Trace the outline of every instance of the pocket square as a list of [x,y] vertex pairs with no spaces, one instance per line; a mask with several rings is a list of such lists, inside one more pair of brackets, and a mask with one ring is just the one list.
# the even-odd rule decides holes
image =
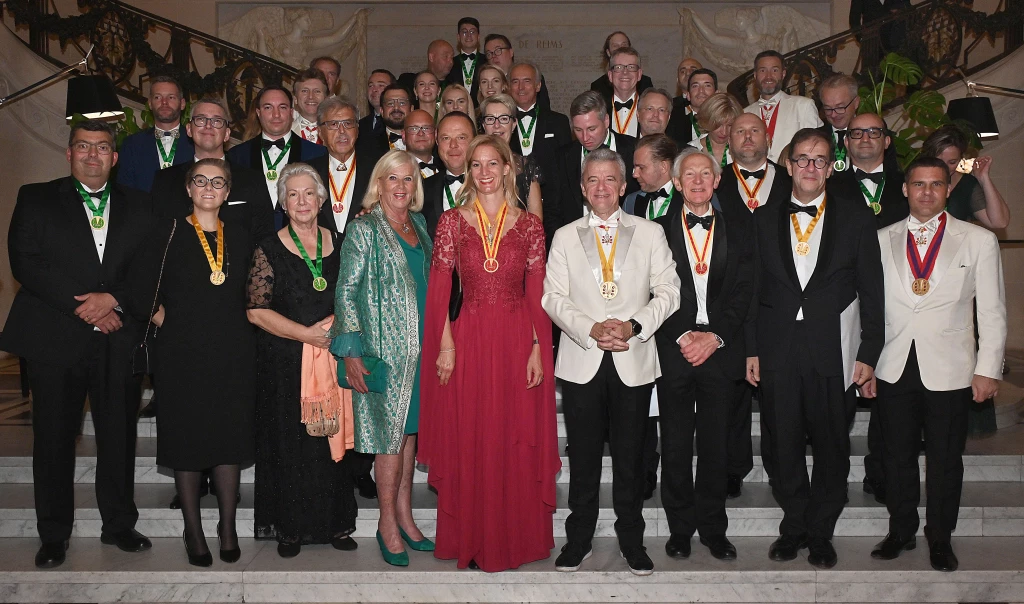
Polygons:
[[553,133],[546,133],[544,137],[545,138],[552,138],[556,135]]
[[228,201],[227,204],[230,205],[234,205],[243,204],[247,203],[247,201],[242,200],[240,201]]

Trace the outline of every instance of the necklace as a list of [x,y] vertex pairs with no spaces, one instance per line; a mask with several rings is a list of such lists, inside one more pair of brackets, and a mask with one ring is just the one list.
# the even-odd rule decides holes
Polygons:
[[396,225],[400,226],[402,233],[409,233],[411,229],[407,221],[400,222],[396,220],[391,218],[385,211],[384,214],[388,220]]

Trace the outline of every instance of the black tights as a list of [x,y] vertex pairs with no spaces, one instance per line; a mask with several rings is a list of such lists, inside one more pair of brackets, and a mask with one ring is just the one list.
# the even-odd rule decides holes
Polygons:
[[[195,555],[201,555],[209,552],[202,526],[199,494],[202,475],[202,471],[174,471],[176,489],[180,499],[185,528],[185,537],[189,550]],[[211,469],[211,480],[214,486],[218,500],[221,531],[221,549],[233,549],[238,547],[238,542],[235,521],[240,479],[240,465],[217,465]]]

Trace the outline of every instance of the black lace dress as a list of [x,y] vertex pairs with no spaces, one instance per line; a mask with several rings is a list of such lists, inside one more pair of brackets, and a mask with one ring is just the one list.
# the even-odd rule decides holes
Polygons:
[[540,185],[544,184],[543,174],[540,167],[532,155],[524,157],[519,155],[514,155],[517,171],[516,180],[517,192],[519,196],[520,204],[521,209],[528,210],[529,193],[532,182],[536,182]]
[[[257,381],[255,499],[255,537],[293,543],[328,543],[335,537],[354,533],[357,511],[350,468],[350,454],[337,464],[332,459],[327,438],[309,436],[301,422],[300,395],[302,343],[259,330],[257,337]],[[339,271],[339,257],[336,252],[323,257],[323,275],[329,286],[320,293],[312,287],[313,277],[303,258],[289,251],[275,233],[261,241],[255,250],[248,288],[250,309],[270,309],[295,322],[309,326],[333,314],[335,289]]]

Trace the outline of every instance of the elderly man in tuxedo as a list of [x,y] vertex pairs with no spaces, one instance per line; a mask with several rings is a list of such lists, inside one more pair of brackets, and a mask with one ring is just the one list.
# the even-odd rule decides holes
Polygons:
[[783,91],[783,85],[787,74],[782,55],[773,49],[760,52],[755,58],[754,75],[760,95],[758,100],[745,108],[746,112],[758,114],[766,123],[772,142],[769,153],[769,158],[774,161],[779,161],[781,152],[790,142],[797,131],[804,128],[819,128],[823,123],[819,117],[817,108],[812,99],[800,96],[792,96]]
[[139,379],[131,375],[132,348],[142,339],[144,326],[123,311],[130,261],[136,257],[151,228],[152,220],[147,195],[115,184],[109,175],[118,158],[111,126],[95,119],[72,125],[66,155],[72,174],[46,183],[25,184],[20,190],[10,226],[8,248],[13,277],[21,284],[0,339],[0,349],[26,359],[28,378],[33,397],[33,481],[37,528],[42,544],[35,557],[36,567],[52,568],[63,564],[74,524],[75,446],[87,394],[96,430],[96,500],[102,521],[101,542],[133,553],[151,548],[150,541],[134,529],[139,516],[134,500],[135,450]]
[[954,218],[944,211],[950,187],[949,169],[942,160],[922,157],[908,166],[902,190],[909,200],[909,217],[877,232],[882,254],[885,292],[885,343],[877,364],[878,410],[886,451],[887,506],[890,514],[889,533],[870,555],[886,561],[915,546],[919,522],[920,483],[918,465],[920,437],[923,429],[926,443],[926,524],[924,532],[929,545],[931,567],[941,571],[955,571],[959,564],[951,546],[951,534],[956,528],[964,470],[962,458],[966,440],[969,406],[997,395],[1007,329],[1007,321],[1000,251],[996,236],[986,229]]
[[[671,558],[687,558],[691,552],[690,539],[696,530],[714,558],[733,561],[738,553],[726,536],[728,518],[726,513],[728,448],[732,403],[741,395],[745,371],[745,346],[744,327],[754,289],[753,260],[753,219],[747,211],[730,214],[714,211],[710,201],[721,177],[720,164],[702,150],[687,146],[673,162],[673,180],[683,204],[656,220],[665,231],[681,283],[680,309],[668,318],[655,335],[662,374],[657,383],[660,410],[663,469],[661,497],[671,534],[665,548]],[[692,473],[695,431],[697,451],[696,484]]]
[[584,157],[580,186],[590,208],[586,214],[555,232],[548,263],[542,305],[562,331],[555,371],[563,386],[563,404],[570,447],[569,516],[566,521],[567,543],[556,560],[557,571],[576,571],[589,555],[598,516],[601,468],[606,434],[611,446],[615,524],[621,554],[634,574],[650,575],[654,566],[643,545],[644,521],[642,514],[644,481],[642,452],[652,384],[660,373],[656,347],[651,337],[679,306],[679,279],[663,229],[654,223],[624,213],[618,205],[626,189],[626,167],[620,155],[608,149],[596,149]]

